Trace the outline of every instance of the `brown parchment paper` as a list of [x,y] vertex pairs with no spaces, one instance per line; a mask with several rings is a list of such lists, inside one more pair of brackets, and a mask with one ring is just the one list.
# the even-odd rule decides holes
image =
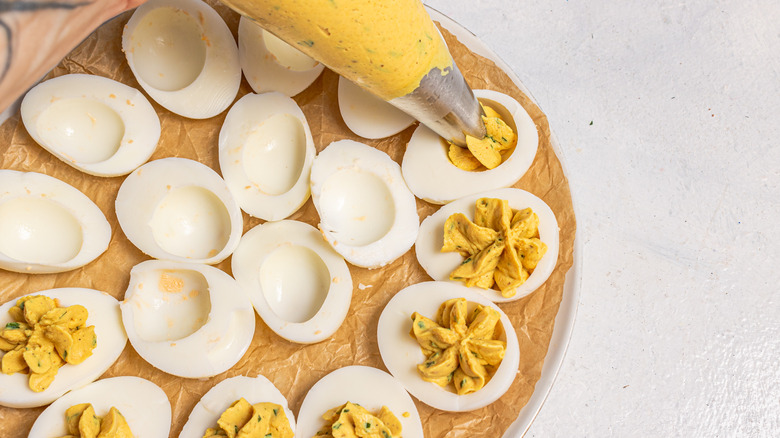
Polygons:
[[[576,225],[568,182],[550,143],[550,131],[545,115],[514,85],[510,78],[491,62],[469,51],[446,30],[442,30],[451,52],[471,87],[497,90],[515,97],[531,115],[540,134],[539,148],[531,169],[514,185],[540,196],[554,211],[560,227],[560,251],[557,266],[543,287],[521,300],[500,305],[513,322],[520,343],[521,359],[516,379],[504,397],[484,408],[463,414],[435,410],[415,400],[427,438],[500,438],[530,398],[541,372],[562,295],[565,275],[571,266]],[[165,374],[144,361],[128,343],[118,360],[101,378],[128,375],[143,377],[159,385],[167,393],[173,409],[171,436],[177,436],[196,402],[217,382],[236,375],[266,375],[286,396],[292,409],[296,414],[308,389],[322,377],[335,369],[353,364],[372,366],[385,370],[376,341],[376,322],[387,301],[403,287],[430,279],[418,263],[413,250],[382,269],[370,270],[350,266],[354,287],[350,311],[342,326],[331,338],[314,345],[299,345],[281,339],[257,317],[255,335],[247,353],[230,371],[206,380],[185,379]],[[0,166],[5,169],[43,172],[79,188],[99,206],[113,227],[109,249],[95,261],[81,269],[59,274],[30,275],[0,271],[0,304],[21,295],[54,287],[86,287],[105,291],[121,300],[128,284],[130,267],[149,258],[133,246],[122,233],[116,218],[113,200],[124,177],[108,178],[89,176],[63,163],[37,145],[27,133],[17,113],[0,127]],[[294,98],[307,116],[318,152],[333,141],[346,138],[361,141],[388,153],[399,164],[415,125],[388,139],[365,140],[351,133],[341,119],[337,104],[337,75],[326,69],[313,85]],[[121,32],[131,13],[126,13],[102,26],[71,53],[50,73],[49,78],[71,73],[87,73],[108,77],[141,90],[121,51]],[[217,138],[227,112],[207,120],[189,120],[171,113],[149,99],[160,117],[163,135],[151,160],[174,156],[198,160],[219,172]],[[0,435],[11,438],[25,437],[43,408],[16,409],[0,407]],[[310,200],[290,218],[318,226],[318,216]],[[223,17],[236,36],[239,16],[220,3],[210,2]],[[416,205],[421,221],[439,207],[419,200]],[[244,232],[262,222],[244,214]],[[236,99],[252,91],[244,79]],[[229,259],[216,266],[231,274]]]

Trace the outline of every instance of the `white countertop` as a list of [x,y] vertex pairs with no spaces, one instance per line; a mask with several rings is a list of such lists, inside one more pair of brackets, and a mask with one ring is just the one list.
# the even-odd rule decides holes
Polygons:
[[509,64],[539,102],[562,146],[578,215],[578,239],[582,239],[584,256],[581,299],[570,347],[554,387],[527,435],[531,437],[650,436],[780,436],[780,299],[775,289],[780,283],[780,61],[780,4],[777,0],[620,2],[610,1],[425,0],[430,5],[468,28]]

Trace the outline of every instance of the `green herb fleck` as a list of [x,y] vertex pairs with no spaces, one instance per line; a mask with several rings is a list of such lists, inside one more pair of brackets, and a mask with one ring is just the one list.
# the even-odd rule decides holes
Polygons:
[[369,422],[365,423],[365,427],[368,428],[372,427],[371,426],[371,423],[367,423]]
[[466,379],[462,379],[460,383],[460,388],[464,388],[463,387],[467,381]]
[[430,361],[425,363],[426,368],[433,366],[435,363],[435,361]]
[[341,411],[344,412],[350,412],[350,409],[346,408],[345,408]]
[[239,427],[236,425],[234,425],[234,429],[236,434],[238,434],[239,430]]
[[311,40],[305,40],[297,42],[300,45],[304,45],[308,47],[312,47],[314,44],[315,43]]
[[67,360],[68,354],[68,350],[66,350],[68,349],[64,350],[63,355],[63,359]]
[[273,409],[274,416],[278,415],[278,409]]
[[588,124],[592,126],[593,125],[593,121],[592,121]]
[[385,438],[392,438],[390,434],[387,433],[387,431],[383,430],[381,431],[384,437]]
[[265,435],[264,438],[272,438],[272,434],[270,433],[269,433]]
[[418,323],[417,324],[419,328],[424,329],[425,327],[425,325],[423,321],[418,321]]
[[471,262],[472,259],[470,257],[466,259],[460,264],[464,265],[462,264],[466,264],[470,262]]
[[258,415],[257,420],[257,422],[261,422],[262,418],[260,415]]
[[337,422],[333,424],[332,429],[336,430],[340,428],[341,427],[341,423],[339,422]]
[[5,329],[19,329],[19,327],[20,327],[18,322],[12,322],[6,324]]
[[501,137],[504,142],[508,142],[508,139],[502,136],[503,137]]
[[18,307],[23,310],[24,310],[25,306],[25,303],[26,301],[23,302],[18,305]]

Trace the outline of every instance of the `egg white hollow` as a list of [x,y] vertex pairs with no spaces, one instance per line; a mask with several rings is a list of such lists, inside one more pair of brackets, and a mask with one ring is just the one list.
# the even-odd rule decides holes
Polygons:
[[[383,371],[375,368],[363,366],[348,366],[336,370],[319,380],[306,394],[298,414],[296,437],[313,437],[325,423],[321,416],[332,408],[342,405],[349,401],[360,405],[373,413],[377,413],[383,406],[387,406],[403,425],[401,433],[404,438],[424,438],[423,431],[418,411],[412,399],[397,379]],[[404,417],[403,413],[409,413],[409,417]]]
[[303,112],[294,100],[280,93],[273,92],[264,94],[247,94],[231,107],[219,133],[219,164],[225,182],[241,208],[252,216],[271,221],[284,219],[299,209],[310,196],[309,181],[310,171],[316,152],[310,129]]
[[[85,288],[56,288],[23,295],[44,295],[56,300],[60,308],[78,304],[84,306],[89,313],[85,326],[94,326],[97,340],[97,344],[91,356],[78,365],[65,364],[59,370],[51,385],[44,391],[37,393],[30,389],[28,383],[29,375],[18,373],[9,375],[0,373],[0,405],[18,408],[42,406],[50,403],[69,391],[83,386],[95,380],[107,370],[116,360],[124,349],[127,339],[120,317],[119,304],[117,300],[104,292]],[[14,321],[8,311],[22,297],[17,297],[0,306],[0,326],[4,328],[7,323]]]
[[224,411],[234,402],[243,397],[250,405],[265,402],[275,403],[282,406],[290,424],[291,429],[295,434],[296,428],[295,416],[289,408],[287,400],[283,394],[278,390],[272,382],[262,375],[257,375],[256,377],[238,376],[226,379],[215,385],[205,394],[201,398],[191,412],[178,438],[202,438],[207,429],[216,427],[217,421]]
[[315,158],[311,173],[311,190],[313,202],[320,218],[319,227],[326,241],[351,264],[370,269],[388,265],[410,249],[417,235],[419,224],[414,197],[405,184],[398,165],[385,153],[364,144],[349,140],[341,140],[332,143]]
[[160,134],[159,118],[150,103],[140,91],[116,81],[95,75],[69,74],[42,82],[26,93],[21,105],[21,116],[25,127],[35,141],[45,149],[67,164],[83,172],[98,176],[117,176],[127,174],[148,160],[156,148]]
[[280,336],[290,341],[300,343],[316,343],[330,337],[340,326],[347,314],[352,296],[352,279],[348,268],[342,257],[325,242],[318,230],[302,222],[287,220],[276,222],[270,222],[254,227],[244,235],[231,260],[233,276],[247,293],[258,314],[269,327]]
[[[407,390],[420,401],[436,409],[459,412],[475,410],[493,403],[508,390],[518,371],[520,354],[517,336],[509,318],[497,305],[470,288],[447,282],[423,282],[406,287],[397,293],[388,303],[379,318],[377,329],[377,341],[382,359],[389,372],[402,383]],[[417,365],[424,362],[426,358],[416,340],[409,334],[412,327],[411,315],[415,312],[434,320],[441,303],[453,298],[465,298],[473,307],[473,303],[489,306],[499,312],[504,334],[502,340],[506,341],[506,352],[503,360],[490,380],[484,387],[473,393],[462,395],[455,394],[454,389],[423,380],[417,369]]]
[[134,266],[130,273],[130,281],[120,306],[123,324],[131,344],[142,358],[160,370],[176,376],[188,378],[203,378],[222,373],[237,363],[247,350],[255,329],[254,313],[251,303],[241,287],[234,279],[219,269],[202,264],[149,260]]
[[210,264],[218,263],[228,257],[237,246],[243,229],[243,219],[239,207],[223,179],[210,168],[196,161],[179,158],[164,158],[147,163],[129,175],[119,188],[115,203],[117,218],[122,229],[129,240],[143,252],[157,259]]
[[249,84],[256,93],[262,93],[272,91],[277,91],[287,96],[295,96],[310,86],[319,76],[324,69],[324,65],[316,61],[267,31],[249,19],[242,16],[239,21],[238,36],[238,45],[240,65]]
[[514,296],[507,298],[502,296],[499,290],[472,287],[473,290],[496,302],[504,302],[515,301],[528,295],[543,285],[554,269],[557,262],[559,249],[559,228],[554,213],[546,203],[531,193],[518,189],[509,188],[495,190],[468,196],[449,203],[433,214],[423,220],[415,246],[415,250],[418,261],[429,276],[435,280],[462,284],[462,282],[449,280],[450,273],[462,263],[464,258],[458,252],[440,252],[443,245],[444,225],[449,216],[456,213],[462,213],[473,222],[476,201],[481,198],[494,198],[507,200],[512,209],[519,210],[530,207],[539,218],[539,230],[540,240],[547,245],[547,251],[527,280],[517,288]]
[[415,122],[415,119],[394,106],[363,89],[343,77],[339,77],[338,92],[338,98],[339,110],[346,125],[352,132],[364,138],[371,139],[376,139],[388,137],[402,131]]
[[517,135],[517,144],[514,150],[494,169],[479,171],[468,171],[460,169],[451,163],[447,154],[448,146],[438,135],[424,125],[420,125],[415,131],[407,146],[402,162],[403,175],[411,191],[419,198],[435,204],[444,204],[453,200],[476,193],[511,186],[521,178],[533,163],[539,143],[539,136],[534,122],[522,106],[514,99],[502,93],[489,90],[474,90],[474,94],[481,103],[495,109],[507,124],[512,127]]
[[0,268],[21,273],[54,273],[72,270],[88,264],[99,256],[107,249],[111,236],[111,227],[99,207],[89,198],[76,188],[60,180],[41,173],[0,170],[0,258]]
[[83,403],[91,403],[97,416],[102,417],[108,414],[111,407],[117,408],[125,419],[134,436],[139,438],[168,436],[171,425],[171,405],[164,391],[154,383],[138,377],[122,376],[99,380],[82,388],[74,390],[55,401],[40,414],[31,428],[28,438],[47,438],[67,436],[67,429],[65,419],[65,411],[72,406]]
[[150,97],[167,109],[182,116],[195,119],[210,118],[224,111],[233,101],[238,91],[241,75],[237,45],[227,25],[215,10],[201,0],[151,0],[138,7],[124,28],[122,39],[122,49],[137,81]]

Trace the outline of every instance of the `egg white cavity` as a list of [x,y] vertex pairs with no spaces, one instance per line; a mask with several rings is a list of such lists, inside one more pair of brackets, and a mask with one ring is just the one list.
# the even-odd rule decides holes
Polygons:
[[192,378],[209,377],[223,372],[234,366],[247,350],[254,333],[255,322],[251,303],[241,287],[233,278],[217,268],[200,264],[150,260],[136,265],[131,271],[129,285],[121,305],[122,321],[131,344],[141,357],[160,370],[179,377]]
[[94,260],[107,249],[111,236],[111,228],[101,210],[84,194],[69,184],[44,174],[9,170],[0,170],[0,222],[0,268],[11,271],[26,273],[57,273],[79,268]]
[[123,376],[99,380],[82,388],[74,390],[55,401],[40,414],[31,428],[28,438],[48,438],[68,435],[64,412],[72,406],[83,403],[91,403],[97,416],[103,417],[108,414],[111,407],[117,408],[125,419],[135,437],[164,437],[169,435],[171,424],[171,405],[164,391],[152,382],[138,377]]
[[[483,296],[464,286],[447,282],[423,282],[402,289],[388,303],[380,316],[377,329],[377,341],[382,359],[389,372],[402,383],[405,388],[420,401],[437,409],[460,412],[475,410],[493,403],[508,390],[517,373],[520,354],[517,336],[509,319],[500,308]],[[434,320],[441,303],[453,298],[464,298],[471,303],[475,303],[492,307],[500,313],[500,319],[504,333],[503,339],[506,343],[505,357],[489,382],[478,391],[464,395],[458,395],[450,388],[443,388],[434,383],[423,380],[417,370],[417,365],[426,360],[417,341],[409,335],[411,327],[411,315],[415,312]]]
[[224,411],[234,402],[242,397],[251,404],[266,402],[274,403],[282,406],[289,421],[293,433],[296,429],[295,417],[289,408],[287,400],[277,388],[265,376],[259,375],[255,377],[239,376],[226,379],[211,388],[200,400],[193,409],[178,438],[201,438],[208,428],[216,427],[217,421]]
[[147,163],[129,175],[120,187],[115,203],[118,221],[127,238],[144,253],[159,259],[211,264],[220,262],[229,256],[238,245],[243,225],[243,219],[239,208],[223,179],[210,168],[193,160],[177,158],[166,158]]
[[94,75],[78,74],[69,74],[42,82],[26,94],[21,106],[22,120],[27,130],[36,142],[65,163],[83,172],[98,176],[117,176],[127,174],[149,159],[156,148],[160,134],[159,118],[151,105],[140,91],[110,79]]
[[[378,369],[364,366],[349,366],[335,370],[318,381],[307,393],[298,415],[296,436],[311,437],[326,423],[321,416],[329,410],[348,402],[359,404],[371,412],[376,413],[386,405],[401,422],[403,438],[424,438],[422,426],[417,409],[412,399],[400,383],[390,375]],[[410,413],[407,418],[402,415],[406,412]]]
[[449,274],[463,262],[463,258],[458,252],[440,252],[443,244],[444,225],[449,216],[456,213],[463,213],[473,222],[476,201],[481,198],[494,198],[507,200],[512,209],[518,210],[530,207],[539,218],[539,230],[540,240],[547,245],[547,251],[527,280],[517,288],[514,296],[507,298],[502,296],[499,290],[474,287],[470,288],[495,302],[504,302],[515,301],[528,295],[543,285],[554,269],[557,262],[559,249],[559,229],[554,213],[546,203],[531,193],[518,189],[509,188],[495,190],[468,196],[449,203],[430,216],[423,220],[415,246],[415,250],[418,261],[428,275],[435,280],[451,282],[457,284],[463,283],[449,279]]
[[251,215],[266,220],[281,220],[298,210],[310,196],[309,181],[310,170],[316,153],[310,129],[302,111],[292,99],[279,93],[246,94],[229,111],[219,135],[219,164],[226,183],[242,209]]
[[363,144],[349,140],[342,140],[332,143],[317,156],[312,167],[311,180],[312,199],[321,219],[319,226],[327,242],[349,262],[357,266],[372,268],[380,267],[392,262],[408,250],[416,237],[419,225],[414,196],[409,191],[401,175],[400,168],[387,154]]
[[517,182],[529,168],[533,162],[538,147],[539,137],[535,124],[523,107],[514,99],[504,94],[489,90],[473,90],[479,101],[497,111],[508,125],[512,127],[517,135],[517,144],[513,151],[494,169],[479,171],[467,171],[458,168],[450,162],[448,155],[448,146],[436,133],[421,124],[415,131],[407,146],[402,162],[403,175],[410,189],[417,197],[435,204],[443,204],[459,198],[484,191],[507,187]]
[[413,123],[415,119],[394,106],[363,89],[343,77],[339,77],[338,92],[338,102],[340,112],[345,123],[350,130],[363,138],[376,139],[388,137],[402,131]]
[[319,342],[331,336],[340,326],[347,314],[352,296],[352,282],[349,270],[341,256],[324,242],[318,230],[302,222],[286,220],[258,225],[244,235],[232,258],[232,271],[237,281],[248,294],[258,314],[269,327],[280,336],[292,342],[305,343]]
[[158,103],[172,112],[189,118],[202,119],[214,116],[225,110],[233,101],[240,85],[241,73],[236,43],[228,27],[216,11],[200,0],[152,0],[138,7],[124,28],[122,42],[122,48],[132,71],[142,88]]
[[[127,339],[120,317],[119,304],[116,299],[105,293],[96,290],[83,288],[59,288],[36,292],[26,295],[44,295],[56,300],[61,308],[78,304],[84,306],[89,313],[85,326],[95,325],[97,344],[90,357],[80,364],[76,365],[66,364],[60,368],[51,385],[44,391],[37,393],[30,389],[28,383],[29,375],[18,373],[10,375],[0,373],[0,405],[17,408],[26,408],[47,405],[72,389],[81,387],[95,380],[113,364],[124,349]],[[0,326],[4,327],[8,323],[13,321],[8,311],[21,296],[0,305]]]
[[324,70],[324,66],[272,34],[262,29],[259,25],[242,16],[239,21],[238,38],[238,44],[240,64],[246,78],[253,90],[257,93],[277,91],[287,96],[295,96],[311,85]]

